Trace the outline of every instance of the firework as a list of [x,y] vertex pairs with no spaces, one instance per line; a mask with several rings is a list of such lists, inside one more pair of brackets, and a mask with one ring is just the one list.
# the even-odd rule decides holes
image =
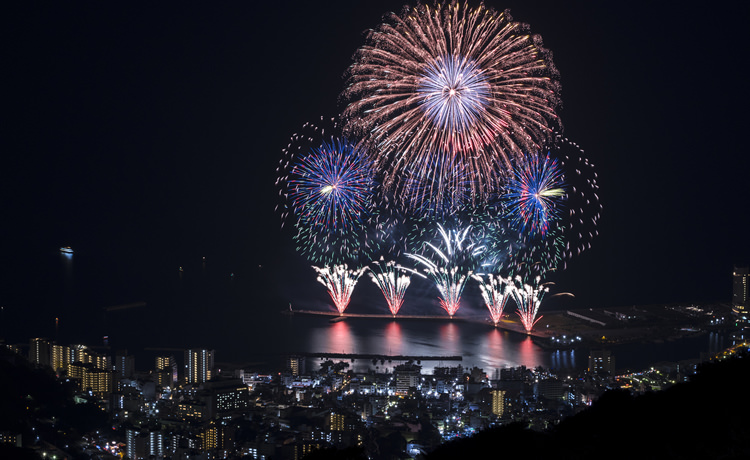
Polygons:
[[364,148],[342,138],[335,121],[322,119],[318,122],[304,124],[301,131],[292,136],[277,169],[278,176],[276,181],[280,202],[277,208],[282,218],[282,227],[290,221],[296,231],[294,238],[298,252],[316,265],[327,266],[348,263],[360,265],[370,260],[378,239],[369,234],[373,231],[373,221],[379,210],[373,206],[375,184],[372,165]]
[[546,284],[540,285],[541,277],[536,277],[530,285],[523,282],[521,276],[515,277],[515,283],[510,292],[516,303],[518,308],[517,313],[527,334],[529,334],[535,325],[542,316],[537,317],[538,311],[543,297],[549,290]]
[[438,230],[445,248],[441,249],[429,243],[425,243],[427,247],[431,248],[433,253],[437,257],[435,262],[423,255],[409,253],[405,254],[413,260],[422,265],[427,276],[433,280],[440,294],[439,302],[441,306],[452,318],[460,307],[460,299],[468,277],[473,273],[467,267],[468,263],[479,256],[485,249],[467,239],[471,226],[458,231],[447,231],[439,224]]
[[491,318],[496,327],[503,315],[504,308],[508,298],[511,294],[512,289],[512,280],[490,274],[488,274],[486,279],[480,275],[476,274],[471,276],[479,283],[480,290],[485,303],[489,310]]
[[563,185],[563,175],[558,162],[547,154],[543,158],[536,154],[531,154],[520,162],[514,169],[506,187],[506,198],[509,217],[519,231],[523,232],[528,231],[532,236],[538,234],[543,238],[549,230],[551,221],[559,218],[561,203],[566,194]]
[[562,136],[558,136],[555,143],[555,155],[559,158],[566,173],[566,206],[570,212],[562,216],[561,228],[566,240],[566,244],[563,254],[564,259],[570,259],[580,254],[591,247],[591,242],[598,234],[598,222],[601,216],[602,206],[598,194],[597,174],[592,163],[584,156],[584,151],[577,144]]
[[400,179],[408,193],[403,194],[399,201],[413,214],[441,219],[473,204],[474,199],[472,192],[473,179],[465,167],[455,164],[445,168],[436,168],[432,177],[425,177],[420,170],[412,170],[404,171],[405,175]]
[[345,140],[334,139],[330,142],[325,142],[304,156],[292,167],[289,180],[289,198],[302,226],[309,227],[335,233],[344,233],[352,230],[353,226],[367,215],[371,200],[373,187],[373,172],[364,153]]
[[401,271],[394,261],[391,261],[383,263],[382,257],[380,262],[376,261],[372,264],[377,268],[377,273],[370,271],[369,274],[372,280],[381,290],[387,302],[392,315],[395,317],[403,303],[405,293],[410,283],[410,277]]
[[317,281],[326,286],[335,306],[342,315],[350,301],[352,292],[360,277],[366,269],[350,270],[346,264],[336,265],[330,268],[326,267],[320,268],[315,266],[311,267],[318,273]]
[[410,205],[409,196],[412,192],[405,178],[419,176],[420,181],[445,190],[455,189],[460,178],[452,179],[450,170],[459,166],[472,177],[472,195],[481,198],[499,190],[498,178],[504,176],[515,158],[529,151],[537,151],[550,140],[553,128],[559,124],[555,109],[559,103],[557,73],[539,37],[530,35],[525,25],[514,22],[507,12],[498,13],[481,5],[476,8],[452,3],[433,7],[421,4],[404,10],[403,15],[390,14],[383,25],[369,33],[367,44],[358,51],[350,68],[348,84],[343,96],[348,103],[343,115],[347,122],[346,131],[368,137],[377,150],[377,166],[384,176],[384,186]]

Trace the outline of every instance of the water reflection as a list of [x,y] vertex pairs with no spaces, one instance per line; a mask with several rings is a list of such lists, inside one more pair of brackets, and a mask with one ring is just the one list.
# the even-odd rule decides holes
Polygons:
[[461,340],[459,328],[454,322],[447,322],[449,323],[442,324],[439,329],[440,342],[442,346],[445,355],[461,355],[460,342]]
[[551,355],[551,368],[556,369],[576,369],[576,361],[575,350],[571,349],[572,350],[555,350]]
[[709,353],[718,353],[725,349],[724,342],[724,335],[720,334],[716,332],[710,332],[708,337],[709,341]]
[[328,343],[325,351],[332,353],[354,353],[358,352],[355,346],[354,339],[349,325],[344,321],[340,321],[332,324],[328,331]]
[[[454,366],[460,364],[466,368],[479,367],[492,376],[497,369],[521,366],[532,368],[540,366],[557,370],[580,370],[587,365],[588,349],[545,350],[538,346],[531,337],[478,324],[463,322],[402,321],[396,320],[358,320],[353,318],[334,323],[321,319],[307,319],[290,323],[288,351],[393,355],[430,356],[436,357],[461,356],[461,361],[422,360],[423,371],[429,374],[434,366]],[[725,336],[713,334],[661,344],[631,344],[612,347],[612,351],[624,369],[638,369],[661,360],[677,361],[682,359],[697,358],[700,352],[721,350],[727,345]],[[357,366],[378,366],[380,372],[399,363],[394,362],[373,363],[372,359],[356,361]]]
[[528,336],[518,344],[519,358],[520,362],[529,367],[534,367],[544,365],[541,360],[538,351],[538,347],[533,342],[532,337]]
[[67,291],[71,291],[73,288],[73,253],[65,253],[61,252],[60,257],[62,265],[63,276],[65,289]]
[[404,355],[408,354],[403,339],[401,327],[397,321],[391,321],[385,326],[384,335],[389,351],[388,355]]

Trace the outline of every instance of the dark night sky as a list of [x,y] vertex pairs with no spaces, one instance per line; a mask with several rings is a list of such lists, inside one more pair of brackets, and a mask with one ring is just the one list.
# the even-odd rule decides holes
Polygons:
[[[306,121],[336,114],[345,71],[367,28],[376,27],[385,11],[399,11],[402,2],[238,2],[228,5],[161,3],[156,6],[104,2],[18,2],[2,14],[4,51],[1,192],[3,245],[20,247],[43,244],[93,248],[111,246],[147,253],[214,255],[238,266],[263,265],[278,274],[304,262],[289,253],[290,235],[279,231],[279,218],[273,211],[275,166],[291,134]],[[580,307],[590,307],[678,301],[728,301],[731,293],[731,270],[734,263],[750,263],[750,238],[747,195],[750,169],[746,144],[748,99],[746,70],[749,9],[746,2],[719,2],[697,10],[683,6],[648,6],[622,2],[492,1],[486,4],[497,9],[509,8],[514,18],[542,36],[561,74],[563,107],[560,112],[567,136],[581,145],[597,168],[604,210],[594,248],[572,261],[556,281],[565,290],[575,293]]]

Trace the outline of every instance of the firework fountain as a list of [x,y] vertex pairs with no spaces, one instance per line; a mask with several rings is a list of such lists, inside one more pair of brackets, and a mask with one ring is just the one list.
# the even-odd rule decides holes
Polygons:
[[373,268],[369,273],[372,280],[379,288],[383,294],[387,302],[390,312],[395,318],[403,303],[405,293],[412,279],[407,275],[396,265],[395,261],[384,262],[383,257],[382,260],[373,262]]
[[312,267],[318,274],[317,281],[326,286],[335,306],[342,316],[350,301],[352,292],[360,277],[365,272],[366,268],[355,270],[349,269],[346,264],[329,267]]
[[427,276],[433,280],[440,293],[440,305],[452,318],[460,307],[460,300],[468,277],[472,275],[472,271],[467,268],[467,262],[479,255],[485,249],[469,241],[467,237],[471,227],[467,227],[457,231],[445,230],[442,225],[438,225],[438,230],[444,245],[444,251],[428,242],[426,245],[432,249],[433,254],[437,257],[435,262],[424,255],[407,253],[408,257],[422,265]]
[[505,306],[513,288],[511,279],[507,279],[500,276],[495,276],[491,274],[486,275],[486,279],[481,275],[475,274],[471,276],[479,283],[481,294],[490,313],[491,320],[496,327],[502,318]]
[[510,291],[518,307],[517,313],[526,332],[528,335],[532,331],[533,327],[543,316],[537,316],[542,299],[549,290],[547,283],[540,285],[541,277],[536,277],[530,285],[523,282],[520,276],[516,276],[514,285]]

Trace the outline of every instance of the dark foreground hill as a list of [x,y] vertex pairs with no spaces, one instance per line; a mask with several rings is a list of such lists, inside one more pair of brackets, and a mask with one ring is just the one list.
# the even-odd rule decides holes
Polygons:
[[517,424],[485,430],[472,437],[445,443],[427,456],[428,460],[464,458],[553,458],[557,460],[618,459],[750,459],[750,357],[746,354],[722,361],[704,364],[690,382],[677,384],[664,391],[635,396],[624,390],[608,391],[588,409],[566,420],[547,432],[535,432]]

